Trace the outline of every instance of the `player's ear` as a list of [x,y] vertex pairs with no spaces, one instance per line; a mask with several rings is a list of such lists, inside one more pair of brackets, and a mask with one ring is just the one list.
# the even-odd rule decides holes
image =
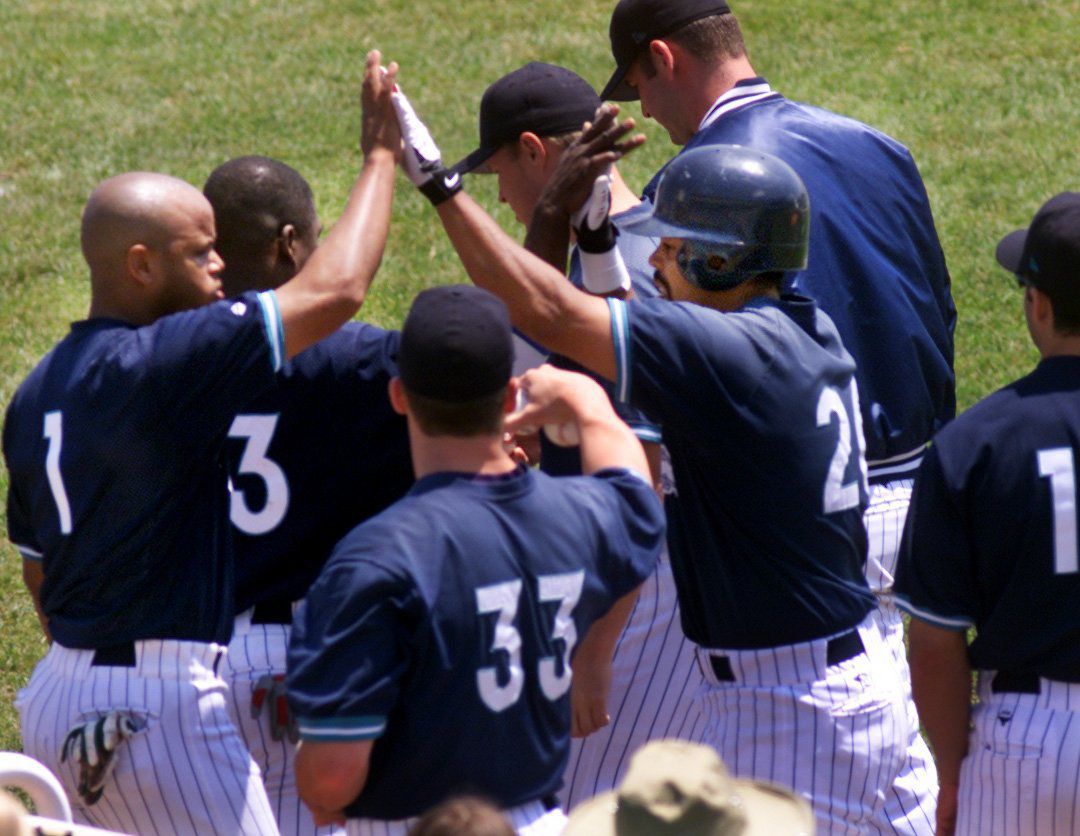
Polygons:
[[520,134],[518,141],[518,147],[519,157],[527,160],[530,164],[543,168],[547,157],[547,150],[541,138],[537,134],[527,131]]
[[145,244],[135,244],[129,248],[125,256],[125,267],[130,277],[141,286],[148,286],[154,282],[154,254]]
[[503,406],[503,413],[510,414],[516,411],[517,407],[518,392],[520,387],[518,378],[512,377],[509,382],[507,388]]
[[394,377],[389,381],[388,388],[388,393],[390,402],[393,409],[400,415],[408,415],[408,406],[401,380],[399,377]]
[[299,258],[298,247],[298,236],[295,226],[291,224],[285,224],[281,229],[276,239],[277,254],[279,259],[295,269],[298,267]]
[[671,45],[666,40],[654,39],[649,44],[648,51],[656,72],[669,81],[673,77],[676,60],[676,56]]

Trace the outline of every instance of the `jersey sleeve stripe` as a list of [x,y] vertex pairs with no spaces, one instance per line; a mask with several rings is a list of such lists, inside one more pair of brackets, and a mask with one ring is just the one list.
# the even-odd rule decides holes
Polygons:
[[618,400],[622,402],[628,402],[630,389],[629,340],[629,330],[627,317],[626,302],[611,297],[608,301],[611,318],[611,329],[616,362],[616,395]]
[[285,355],[285,347],[283,326],[275,292],[272,290],[260,292],[257,296],[262,312],[268,342],[270,347],[273,370],[277,372],[283,367]]
[[974,625],[974,620],[965,616],[953,617],[945,617],[916,606],[907,599],[899,595],[895,595],[895,602],[897,606],[911,615],[933,625],[952,630],[966,630]]
[[13,543],[18,552],[26,559],[41,561],[43,558],[42,552],[23,544]]
[[643,442],[662,443],[662,434],[661,430],[657,425],[634,421],[628,421],[628,425],[637,437]]
[[386,728],[386,718],[377,716],[361,716],[363,717],[307,718],[298,718],[298,728],[302,739],[314,741],[366,740],[380,737]]

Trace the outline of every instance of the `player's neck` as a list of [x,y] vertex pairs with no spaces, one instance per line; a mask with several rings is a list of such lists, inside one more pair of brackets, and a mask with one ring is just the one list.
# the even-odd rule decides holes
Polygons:
[[434,473],[447,472],[474,473],[488,475],[496,475],[509,472],[518,465],[506,452],[499,437],[478,437],[426,436],[410,428],[410,439],[414,472],[418,479]]
[[738,81],[754,78],[756,74],[746,55],[736,58],[727,59],[713,67],[701,69],[700,83],[692,86],[690,90],[688,109],[695,132],[698,125],[720,96],[732,89]]

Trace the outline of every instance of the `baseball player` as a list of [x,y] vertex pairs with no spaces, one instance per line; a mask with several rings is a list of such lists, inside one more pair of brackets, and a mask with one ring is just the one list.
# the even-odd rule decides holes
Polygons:
[[584,477],[553,479],[514,462],[503,446],[504,414],[513,407],[511,326],[505,306],[491,294],[467,285],[425,290],[416,298],[402,330],[399,371],[389,390],[395,409],[406,415],[417,482],[405,498],[342,539],[300,608],[290,641],[287,686],[302,738],[297,761],[298,788],[319,822],[348,820],[349,833],[405,834],[411,819],[452,795],[477,791],[497,802],[520,834],[559,834],[566,821],[555,800],[569,748],[571,661],[577,642],[614,602],[632,593],[654,567],[663,537],[663,509],[648,479],[644,451],[628,427],[615,415],[603,390],[588,378],[548,367],[526,373],[519,384],[530,402],[505,429],[574,421],[582,443]]
[[[639,100],[644,114],[657,120],[683,152],[713,144],[738,144],[773,154],[791,165],[806,184],[813,210],[807,270],[788,275],[785,286],[813,298],[834,321],[843,343],[856,361],[871,489],[865,520],[869,546],[865,571],[871,588],[879,597],[878,623],[907,679],[902,617],[890,599],[897,549],[916,468],[924,448],[935,431],[954,416],[953,332],[956,318],[947,269],[922,180],[909,152],[900,143],[868,126],[827,111],[785,99],[752,69],[737,20],[724,0],[620,0],[610,21],[611,48],[617,66],[601,95],[603,99]],[[917,731],[913,731],[908,761],[887,800],[881,826],[888,832],[929,834],[932,829],[937,781],[928,749]],[[645,198],[654,199],[660,173],[645,187]],[[908,695],[913,729],[918,729],[917,715]]]
[[[1058,194],[1039,209],[1029,228],[1011,233],[998,244],[997,260],[1017,277],[1023,290],[1025,321],[1042,359],[1030,374],[994,393],[938,433],[918,473],[902,545],[896,587],[899,605],[915,616],[910,625],[910,661],[916,700],[936,757],[940,782],[938,834],[1075,834],[1080,828],[1080,579],[1075,471],[1080,442],[1080,192]],[[978,706],[971,706],[971,670],[978,671]],[[966,633],[974,626],[976,634],[969,646]]]
[[[313,833],[314,821],[296,793],[294,767],[296,732],[286,712],[284,685],[287,643],[295,602],[303,597],[334,545],[348,530],[402,496],[413,481],[404,419],[392,410],[386,390],[395,370],[398,333],[350,321],[333,334],[285,363],[273,389],[248,404],[234,419],[229,431],[230,515],[235,536],[237,620],[221,674],[228,684],[232,717],[259,769],[282,833]],[[249,155],[231,160],[214,169],[203,190],[215,214],[218,250],[226,260],[220,276],[226,296],[276,288],[300,271],[317,246],[319,223],[310,187],[298,172],[277,160]]]
[[[654,573],[643,585],[611,657],[610,648],[582,646],[575,663],[574,704],[580,707],[575,717],[610,714],[610,722],[597,732],[574,738],[560,801],[565,810],[617,785],[628,767],[630,755],[649,739],[678,737],[696,741],[703,731],[703,716],[693,700],[702,681],[691,644],[682,633],[678,604],[670,566],[665,550]],[[565,145],[593,117],[601,102],[593,89],[579,75],[561,67],[534,61],[495,81],[484,93],[480,107],[480,147],[453,168],[457,171],[487,171],[497,174],[500,195],[523,225],[538,216],[541,194],[553,179]],[[657,238],[621,233],[616,242],[626,266],[615,281],[596,284],[597,275],[583,272],[581,262],[594,256],[575,245],[571,253],[568,277],[575,285],[600,294],[651,298],[657,295],[648,258],[658,243]],[[660,429],[640,411],[616,401],[612,406],[644,444],[656,484],[660,482]],[[575,475],[581,473],[579,447],[557,445],[541,432],[540,469],[552,475]],[[564,214],[543,229],[554,245],[538,247],[539,238],[530,232],[525,246],[561,270],[565,269],[569,221]],[[633,218],[640,202],[612,167],[610,193],[613,224]],[[559,368],[586,371],[568,358],[554,355],[547,361]],[[596,711],[588,711],[586,696],[601,693]],[[575,729],[575,736],[589,732],[592,724]]]
[[15,545],[41,576],[40,605],[54,642],[17,699],[25,751],[57,772],[81,821],[124,832],[273,833],[278,831],[257,769],[228,715],[219,665],[234,624],[234,587],[223,449],[233,417],[242,405],[272,388],[281,365],[353,315],[376,271],[385,244],[400,137],[388,96],[395,68],[384,78],[374,51],[367,58],[361,143],[366,159],[343,216],[320,250],[294,280],[275,290],[222,301],[213,212],[199,190],[170,176],[139,172],[112,177],[95,187],[82,214],[82,248],[91,273],[91,313],[38,364],[11,399],[2,442],[10,476],[8,531]]
[[[866,544],[861,515],[867,493],[854,366],[829,319],[808,298],[780,292],[782,273],[805,265],[809,211],[805,188],[791,168],[775,157],[735,146],[713,146],[684,155],[668,169],[652,215],[629,228],[663,236],[651,260],[662,298],[631,303],[594,298],[573,288],[545,263],[512,244],[493,221],[460,191],[437,203],[438,213],[472,280],[501,293],[523,332],[617,383],[619,393],[660,421],[674,470],[676,494],[666,500],[670,551],[686,635],[694,642],[707,684],[702,699],[707,718],[706,736],[735,774],[789,785],[813,805],[819,829],[840,834],[870,831],[903,758],[910,723],[896,673],[872,613],[876,603],[862,572]],[[585,200],[597,171],[644,139],[619,140],[634,123],[615,123],[615,109],[606,105],[572,148],[581,177],[575,201]]]

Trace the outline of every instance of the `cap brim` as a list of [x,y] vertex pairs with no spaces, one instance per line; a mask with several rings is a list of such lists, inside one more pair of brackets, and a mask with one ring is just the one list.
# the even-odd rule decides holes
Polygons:
[[995,256],[999,264],[1007,270],[1015,274],[1021,273],[1021,260],[1028,233],[1028,229],[1020,229],[1006,235],[997,245]]
[[630,65],[625,66],[618,66],[601,93],[599,97],[601,101],[636,101],[640,98],[637,89],[626,83],[625,77]]
[[491,173],[487,166],[487,161],[498,149],[497,147],[493,148],[488,148],[480,147],[453,165],[450,170],[460,174],[475,173]]

